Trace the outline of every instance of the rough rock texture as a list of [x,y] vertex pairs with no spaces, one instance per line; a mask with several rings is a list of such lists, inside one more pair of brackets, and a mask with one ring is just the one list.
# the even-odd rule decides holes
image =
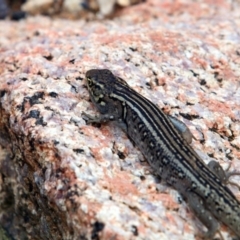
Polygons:
[[[158,1],[150,0],[142,4],[124,9],[112,20],[87,22],[83,20],[71,21],[38,17],[28,18],[19,22],[0,21],[0,181],[0,223],[14,239],[181,239],[195,239],[202,226],[189,210],[176,191],[163,186],[151,172],[139,150],[135,148],[124,133],[118,128],[110,124],[99,126],[87,126],[81,115],[83,111],[92,114],[97,113],[89,99],[84,80],[84,73],[91,68],[108,68],[124,79],[135,89],[155,103],[167,113],[176,116],[188,125],[196,139],[192,144],[200,156],[207,162],[212,158],[216,159],[226,168],[231,162],[231,169],[240,170],[240,56],[240,31],[239,1]],[[225,239],[231,239],[231,234],[224,226],[221,231]],[[240,194],[237,188],[231,187],[232,191],[240,200]],[[240,177],[235,176],[232,180],[239,183]]]

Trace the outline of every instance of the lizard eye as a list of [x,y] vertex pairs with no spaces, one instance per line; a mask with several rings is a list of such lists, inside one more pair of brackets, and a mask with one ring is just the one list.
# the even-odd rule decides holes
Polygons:
[[87,78],[87,82],[90,88],[93,84],[93,82],[91,78]]

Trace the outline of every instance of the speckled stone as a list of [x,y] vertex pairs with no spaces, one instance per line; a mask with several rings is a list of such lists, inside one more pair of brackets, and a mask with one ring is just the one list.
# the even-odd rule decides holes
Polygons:
[[[177,192],[163,185],[154,175],[138,149],[134,147],[126,135],[118,128],[112,124],[103,124],[99,126],[86,125],[81,115],[83,111],[93,115],[97,113],[89,98],[84,79],[85,72],[92,68],[107,68],[128,82],[130,86],[162,108],[166,113],[177,117],[188,125],[196,139],[192,144],[194,148],[206,163],[215,157],[225,169],[231,162],[231,168],[240,171],[240,63],[239,32],[240,26],[239,3],[235,1],[164,1],[150,0],[145,3],[122,9],[112,20],[92,21],[74,21],[54,19],[43,17],[30,17],[19,22],[0,21],[0,137],[1,151],[7,151],[0,161],[1,196],[10,201],[4,209],[1,204],[0,223],[12,233],[13,237],[20,236],[31,239],[144,239],[148,240],[167,239],[196,239],[196,235],[203,227],[188,209]],[[224,226],[221,231],[225,239],[232,239],[230,234]],[[230,187],[239,200],[240,198],[238,188]],[[232,180],[239,183],[240,177],[234,176]]]

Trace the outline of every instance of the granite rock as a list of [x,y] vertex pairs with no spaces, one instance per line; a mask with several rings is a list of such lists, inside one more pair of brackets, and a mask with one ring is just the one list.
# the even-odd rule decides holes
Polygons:
[[[110,20],[97,21],[52,19],[45,17],[30,17],[19,22],[4,21],[0,22],[0,186],[1,205],[0,223],[14,239],[192,239],[203,227],[188,209],[177,192],[163,185],[153,173],[139,151],[122,131],[112,124],[103,124],[99,126],[86,125],[81,115],[83,111],[93,115],[97,113],[89,98],[84,79],[85,72],[92,68],[107,68],[127,81],[129,85],[156,104],[167,113],[177,117],[189,127],[196,139],[192,144],[194,148],[207,164],[214,157],[225,169],[231,162],[231,168],[240,171],[240,87],[239,83],[240,71],[240,57],[239,38],[240,21],[238,1],[164,1],[151,0],[123,9]],[[231,239],[231,233],[225,228],[221,228],[224,239]],[[239,200],[240,198],[238,188],[230,187]],[[239,183],[239,176],[235,176],[232,180]]]

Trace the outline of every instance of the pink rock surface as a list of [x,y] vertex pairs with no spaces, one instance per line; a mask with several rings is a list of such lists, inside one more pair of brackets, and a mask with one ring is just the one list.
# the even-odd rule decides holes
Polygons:
[[[239,68],[240,40],[238,29],[240,29],[239,3],[235,1],[150,1],[124,9],[114,19],[98,21],[71,21],[41,17],[34,17],[18,22],[0,21],[0,124],[2,149],[8,151],[10,155],[0,159],[1,185],[5,187],[14,176],[16,182],[10,186],[14,200],[11,210],[15,214],[12,220],[18,221],[22,234],[32,239],[158,239],[196,239],[196,235],[203,227],[188,209],[176,191],[165,187],[154,177],[140,152],[120,129],[110,123],[99,127],[87,125],[81,115],[83,111],[93,115],[97,113],[91,102],[83,79],[86,71],[92,68],[107,68],[128,82],[130,86],[155,103],[167,113],[177,117],[188,125],[196,139],[192,144],[196,151],[207,163],[213,158],[218,160],[225,169],[231,162],[231,168],[240,171],[240,72]],[[224,239],[231,239],[230,233],[223,226],[222,231]],[[231,187],[234,193],[240,200],[240,194],[237,188]],[[9,216],[9,209],[4,209],[4,216]],[[240,177],[235,176],[232,180],[239,183]],[[15,170],[6,171],[11,165]]]

